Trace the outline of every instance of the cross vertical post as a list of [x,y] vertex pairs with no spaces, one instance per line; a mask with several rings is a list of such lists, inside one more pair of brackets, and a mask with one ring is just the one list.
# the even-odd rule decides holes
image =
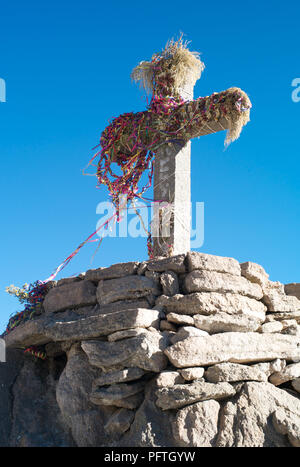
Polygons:
[[[185,253],[190,250],[191,208],[191,143],[189,140],[185,145],[172,143],[165,143],[156,153],[154,165],[154,198],[153,217],[151,225],[151,230],[154,256],[167,256]],[[190,80],[179,92],[180,96],[186,100],[193,100],[193,94],[194,82]]]

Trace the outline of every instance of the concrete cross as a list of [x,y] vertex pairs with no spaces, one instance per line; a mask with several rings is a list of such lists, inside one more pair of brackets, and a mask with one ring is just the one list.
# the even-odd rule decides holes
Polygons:
[[[97,171],[98,183],[108,185],[113,202],[117,205],[120,195],[126,195],[128,201],[134,201],[136,196],[142,196],[145,187],[139,192],[138,183],[154,154],[154,215],[151,224],[151,231],[154,256],[168,256],[184,253],[190,250],[190,218],[191,196],[190,165],[191,139],[199,136],[224,130],[228,130],[225,142],[228,143],[238,138],[243,126],[248,122],[251,104],[247,95],[238,88],[233,88],[201,98],[193,100],[193,89],[204,67],[198,53],[189,51],[180,38],[177,42],[171,41],[162,52],[154,55],[151,61],[142,62],[132,71],[132,78],[152,92],[152,98],[147,110],[140,112],[123,114],[118,117],[103,131],[100,141],[102,148]],[[112,171],[111,165],[115,161],[124,173],[120,176]]]

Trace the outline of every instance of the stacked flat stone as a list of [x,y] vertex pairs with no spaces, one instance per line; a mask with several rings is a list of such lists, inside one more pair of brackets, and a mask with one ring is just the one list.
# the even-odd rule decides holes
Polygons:
[[[17,327],[5,337],[7,347],[45,346],[49,361],[66,354],[66,364],[55,385],[56,397],[60,413],[71,432],[75,445],[101,445],[148,446],[263,446],[300,446],[300,301],[297,297],[297,288],[270,281],[268,275],[260,265],[250,262],[240,264],[237,260],[195,252],[142,262],[119,263],[107,268],[94,269],[74,278],[63,279],[54,283],[45,298],[42,315]],[[87,429],[94,434],[90,439],[87,435]]]

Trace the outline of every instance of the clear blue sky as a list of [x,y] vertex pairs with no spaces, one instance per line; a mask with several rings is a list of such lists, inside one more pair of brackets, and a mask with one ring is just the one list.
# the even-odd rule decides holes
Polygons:
[[[300,2],[264,1],[260,2],[246,1],[184,2],[175,0],[146,2],[117,0],[113,2],[91,0],[79,1],[54,0],[50,1],[13,1],[1,3],[0,78],[5,79],[7,86],[7,103],[0,103],[1,204],[1,215],[0,332],[4,327],[10,314],[21,309],[17,301],[3,292],[6,286],[13,283],[17,285],[45,278],[94,230],[97,222],[96,205],[107,198],[107,190],[96,190],[96,178],[83,176],[81,171],[92,156],[92,151],[109,119],[125,112],[142,110],[145,106],[144,94],[130,80],[130,72],[137,63],[163,48],[167,40],[183,31],[193,50],[201,51],[206,68],[195,89],[195,97],[207,95],[234,85],[243,88],[249,95],[253,104],[251,121],[244,130],[240,139],[224,151],[224,134],[211,135],[192,141],[192,201],[205,201],[205,241],[201,251],[261,263],[270,274],[270,279],[285,282],[300,281],[299,264],[299,238],[300,222],[299,195],[300,147],[299,130],[300,103],[291,101],[292,80],[300,76],[299,20]],[[147,259],[145,239],[105,239],[91,266],[95,244],[87,245],[58,278],[116,262]]]

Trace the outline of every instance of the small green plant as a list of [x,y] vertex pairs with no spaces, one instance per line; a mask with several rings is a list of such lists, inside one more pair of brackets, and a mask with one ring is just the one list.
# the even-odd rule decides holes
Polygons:
[[20,324],[38,315],[42,312],[42,303],[47,292],[48,288],[47,284],[41,281],[37,281],[31,284],[25,284],[20,288],[13,285],[6,287],[6,292],[16,297],[24,307],[24,311],[18,312],[13,316],[10,319],[5,332],[6,334]]
[[14,285],[13,284],[9,286],[5,289],[7,293],[16,297],[19,301],[22,304],[28,301],[29,293],[29,284],[25,283],[21,288]]

